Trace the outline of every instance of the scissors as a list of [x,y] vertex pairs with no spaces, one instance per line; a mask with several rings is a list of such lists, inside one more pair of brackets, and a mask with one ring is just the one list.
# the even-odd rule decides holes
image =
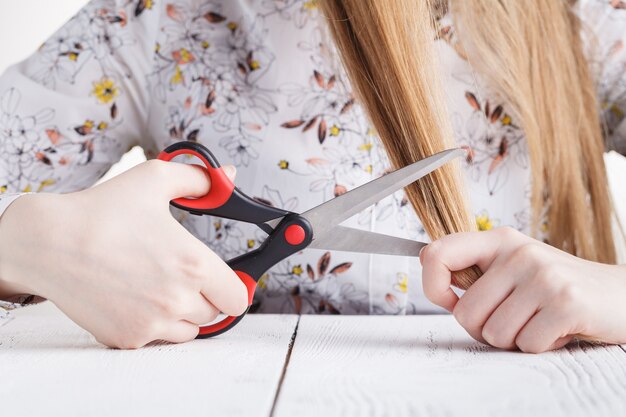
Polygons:
[[264,204],[249,197],[237,188],[222,169],[214,155],[204,146],[195,142],[178,142],[167,147],[159,154],[158,159],[169,161],[182,154],[195,156],[201,160],[210,177],[211,185],[210,191],[204,196],[196,199],[183,197],[172,200],[171,205],[196,215],[208,215],[255,224],[269,235],[259,248],[226,261],[245,285],[248,293],[248,309],[240,316],[229,316],[216,323],[200,327],[198,338],[206,338],[216,336],[229,330],[239,323],[248,311],[252,302],[258,280],[270,268],[287,257],[308,247],[321,249],[402,256],[418,256],[420,249],[427,243],[341,226],[340,223],[387,196],[421,178],[455,158],[465,155],[465,150],[456,148],[440,152],[371,181],[302,213],[296,213]]

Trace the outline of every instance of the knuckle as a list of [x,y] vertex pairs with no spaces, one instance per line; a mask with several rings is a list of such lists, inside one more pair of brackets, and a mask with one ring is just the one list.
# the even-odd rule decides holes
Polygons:
[[492,325],[488,322],[482,330],[482,336],[484,340],[492,346],[503,349],[510,349],[514,346],[509,339],[503,330],[499,329]]
[[435,289],[430,285],[426,285],[426,281],[424,278],[426,277],[423,277],[422,282],[422,289],[426,298],[432,302],[436,299],[438,294]]
[[549,279],[549,275],[546,274],[540,269],[528,279],[528,284],[536,290],[540,290],[545,291],[552,289],[555,283]]
[[544,264],[539,266],[535,274],[529,279],[529,283],[535,290],[539,290],[547,296],[553,296],[559,293],[563,285],[562,278],[559,269],[559,267],[551,264]]
[[525,353],[530,353],[537,354],[546,351],[537,342],[527,338],[523,337],[518,337],[515,342],[515,343],[519,350]]
[[216,320],[219,315],[220,312],[216,309],[212,308],[207,317],[208,318],[207,323]]
[[143,163],[142,167],[148,171],[151,175],[164,176],[167,171],[168,162],[157,159],[152,159]]
[[539,245],[535,243],[528,243],[520,246],[514,250],[509,261],[513,264],[522,265],[532,265],[536,263],[541,257],[541,249]]
[[423,250],[422,255],[422,263],[427,264],[434,262],[440,258],[442,253],[443,248],[443,244],[439,241],[434,241],[426,246]]
[[[165,294],[160,297],[157,305],[161,314],[167,317],[174,317],[179,315],[183,310],[184,312],[185,298],[183,294],[182,294],[180,290],[172,290]],[[153,324],[151,320],[148,323],[149,328]]]
[[133,338],[131,339],[127,339],[119,342],[117,348],[127,350],[132,350],[140,348],[147,344],[138,338]]
[[562,285],[558,291],[556,299],[562,308],[568,308],[575,307],[581,304],[581,300],[584,300],[584,295],[579,287],[571,283],[567,283]]
[[147,311],[134,315],[132,322],[129,323],[120,337],[124,339],[140,339],[144,340],[147,339],[156,333],[158,329],[158,320],[156,316]]
[[205,257],[199,255],[193,252],[189,253],[182,253],[177,256],[174,261],[174,268],[176,271],[175,276],[179,276],[188,282],[189,281],[196,282],[201,281],[204,276],[203,272],[208,270],[208,266],[206,264]]
[[544,263],[539,266],[538,275],[541,276],[546,283],[555,283],[558,278],[560,278],[559,268],[557,265],[550,263]]
[[491,345],[495,347],[503,347],[499,336],[499,332],[488,322],[483,328],[481,334],[484,340]]
[[494,230],[501,236],[501,238],[505,240],[509,240],[514,239],[520,236],[522,234],[518,230],[510,226],[501,226]]
[[453,310],[453,314],[454,318],[458,321],[461,326],[467,329],[467,328],[474,327],[476,323],[476,320],[473,315],[471,311],[470,312],[460,300]]
[[105,339],[102,343],[112,348],[128,350],[133,349],[137,349],[146,345],[148,341],[141,333],[137,332],[138,333],[125,334],[127,333],[120,334],[110,339]]
[[248,291],[246,286],[238,278],[237,281],[233,284],[240,288],[237,289],[237,295],[236,299],[233,299],[231,303],[232,313],[231,315],[238,316],[244,313],[248,307]]

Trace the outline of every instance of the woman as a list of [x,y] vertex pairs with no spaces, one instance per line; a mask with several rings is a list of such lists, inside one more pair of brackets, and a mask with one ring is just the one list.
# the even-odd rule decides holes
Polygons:
[[[470,199],[469,208],[481,232],[472,232],[461,193],[464,188],[452,167],[440,170],[419,186],[390,197],[353,219],[351,226],[418,239],[438,238],[421,253],[422,266],[410,259],[309,250],[281,262],[260,280],[255,307],[263,312],[402,314],[433,311],[418,286],[421,277],[425,297],[452,313],[474,338],[500,348],[537,352],[558,348],[577,335],[613,343],[626,342],[626,320],[622,301],[626,295],[626,270],[616,265],[606,178],[602,166],[601,119],[607,142],[618,151],[626,142],[620,132],[626,98],[623,43],[626,14],[620,1],[583,0],[570,7],[563,2],[540,2],[523,10],[515,1],[452,2],[452,10],[407,0],[390,2],[324,1],[207,1],[93,0],[27,60],[9,69],[0,80],[2,215],[0,226],[0,298],[10,300],[27,293],[48,298],[102,343],[121,348],[137,348],[157,338],[179,343],[196,337],[199,325],[213,320],[219,311],[236,316],[246,308],[245,287],[221,260],[258,246],[264,237],[254,227],[175,212],[183,227],[171,217],[167,203],[175,197],[204,195],[211,186],[202,171],[188,165],[150,161],[96,187],[88,189],[132,145],[142,145],[149,159],[172,142],[187,140],[205,143],[228,168],[230,175],[245,192],[284,209],[302,211],[383,174],[388,169],[452,144],[446,120],[451,121],[457,144],[469,150],[463,171]],[[459,299],[451,287],[452,273],[476,266],[485,274]],[[435,36],[447,107],[440,102],[430,40]],[[455,284],[465,288],[477,277],[457,274]],[[335,49],[339,51],[363,109],[356,100]],[[437,19],[434,33],[428,21],[431,12]],[[553,247],[527,236],[533,234]]]

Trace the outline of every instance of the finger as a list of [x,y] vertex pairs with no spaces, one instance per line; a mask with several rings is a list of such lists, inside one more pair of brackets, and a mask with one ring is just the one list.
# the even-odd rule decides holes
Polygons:
[[457,299],[455,294],[449,288],[452,282],[452,272],[461,270],[476,265],[483,271],[487,271],[500,254],[506,253],[526,239],[524,235],[510,228],[499,228],[488,231],[459,233],[448,235],[426,246],[420,253],[420,259],[423,267],[422,278],[425,295],[434,303],[450,310],[456,305]]
[[426,246],[420,253],[420,260],[422,264],[422,282],[424,293],[430,301],[450,311],[455,307],[459,297],[451,290],[452,272],[464,269],[475,264],[485,271],[493,258],[499,246],[500,241],[490,232],[471,232],[469,233],[459,233],[448,235]]
[[173,229],[172,234],[179,233],[184,235],[173,240],[184,244],[179,243],[179,249],[191,257],[193,264],[194,276],[198,278],[196,290],[210,303],[220,311],[228,315],[235,316],[241,315],[248,306],[248,297],[247,288],[237,275],[219,256],[193,235],[183,226],[170,216],[169,226]]
[[248,306],[248,294],[246,286],[232,269],[215,253],[198,241],[198,242],[204,246],[205,258],[208,262],[209,267],[203,269],[202,273],[204,276],[201,292],[204,297],[221,312],[231,316],[237,316],[242,314]]
[[445,309],[449,312],[452,312],[459,300],[459,298],[450,286],[450,279],[448,279],[445,271],[427,271],[424,267],[422,274],[422,286],[425,296],[433,303]]
[[574,339],[574,338],[573,334],[568,336],[562,337],[556,340],[546,351],[557,350],[563,347],[569,343]]
[[455,233],[445,236],[427,245],[420,253],[420,259],[423,264],[432,262],[443,263],[450,271],[459,271],[467,268],[476,265],[483,271],[487,271],[498,254],[506,251],[513,246],[519,245],[521,239],[526,238],[522,234],[509,228],[497,228],[488,231]]
[[486,342],[493,346],[504,349],[514,349],[517,347],[515,341],[517,336],[521,330],[537,311],[539,307],[536,301],[540,298],[533,287],[528,286],[516,287],[512,292],[493,312],[487,320],[482,329],[482,336]]
[[219,310],[201,294],[198,294],[198,297],[195,297],[194,302],[189,307],[188,312],[181,315],[181,319],[186,320],[194,324],[203,325],[212,322],[219,314]]
[[569,314],[549,306],[540,310],[529,320],[516,337],[515,342],[519,349],[528,353],[540,353],[562,346],[571,340],[571,331]]
[[465,292],[455,307],[452,312],[455,318],[468,332],[472,337],[482,342],[487,342],[482,335],[484,325],[492,314],[513,291],[515,281],[511,272],[505,273],[500,268],[489,270],[475,283]]
[[160,336],[158,339],[174,343],[181,343],[189,341],[195,339],[199,332],[199,326],[184,320],[174,321]]

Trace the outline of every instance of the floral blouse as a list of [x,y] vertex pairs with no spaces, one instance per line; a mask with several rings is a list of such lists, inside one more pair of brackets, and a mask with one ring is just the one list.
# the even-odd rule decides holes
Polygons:
[[[132,146],[142,146],[148,158],[154,158],[163,147],[182,140],[199,142],[209,147],[221,162],[238,166],[236,184],[246,193],[266,203],[289,210],[301,212],[379,176],[389,167],[388,159],[371,126],[355,99],[328,35],[315,0],[93,0],[27,59],[8,69],[0,78],[0,213],[21,194],[31,192],[67,193],[91,186]],[[529,233],[530,201],[529,162],[524,135],[506,105],[454,50],[455,34],[450,15],[440,19],[438,46],[446,98],[458,145],[470,148],[474,157],[463,165],[479,230],[506,224]],[[253,309],[260,312],[281,312],[363,314],[410,314],[437,310],[422,295],[419,259],[308,249],[277,264],[260,279]],[[599,41],[599,48],[591,59],[595,70],[611,148],[626,152],[626,123],[622,123],[626,109],[626,2],[615,0],[580,0],[576,7],[584,23]],[[258,247],[266,235],[254,226],[216,218],[194,216],[172,209],[174,214],[189,231],[226,259]],[[349,220],[348,226],[419,240],[429,240],[402,192],[398,192]]]

